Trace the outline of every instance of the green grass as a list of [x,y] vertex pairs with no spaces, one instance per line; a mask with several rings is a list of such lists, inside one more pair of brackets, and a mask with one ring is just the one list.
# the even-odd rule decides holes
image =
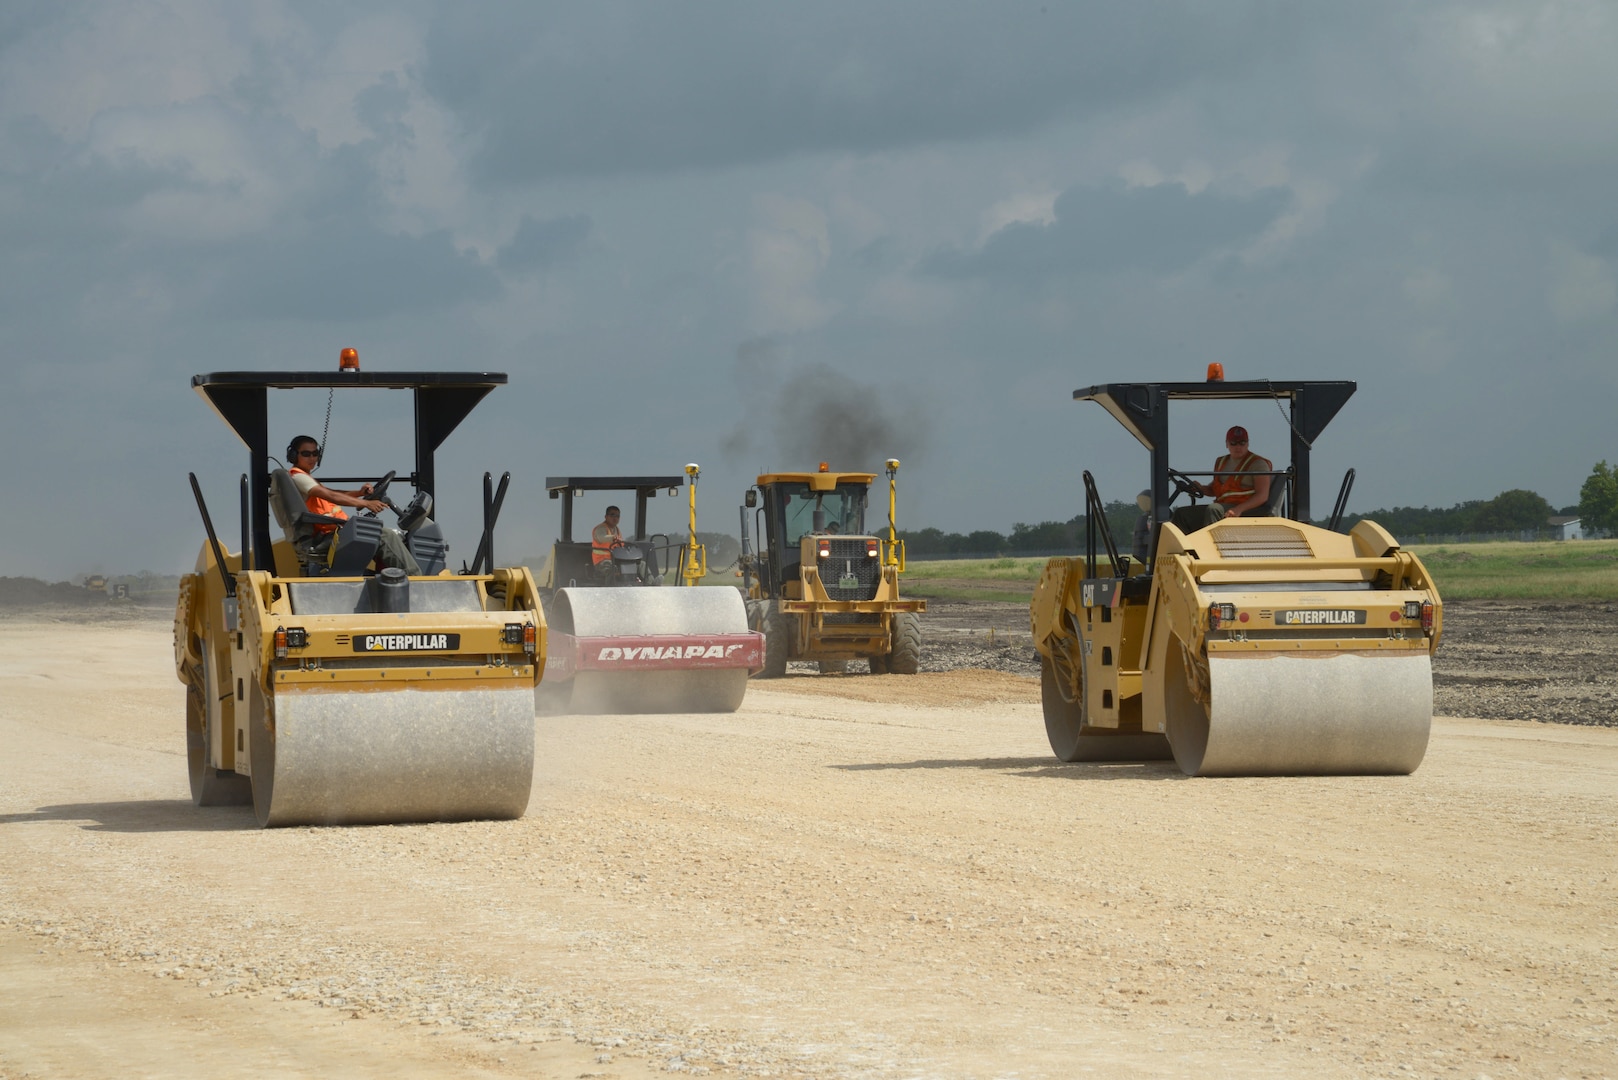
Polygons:
[[935,599],[1027,602],[1048,559],[1044,557],[1020,558],[910,561],[900,580],[900,595]]
[[[1618,539],[1533,543],[1507,542],[1410,546],[1431,572],[1444,599],[1542,599],[1597,601],[1618,599]],[[969,560],[912,560],[901,582],[901,594],[938,599],[1027,602],[1047,559],[1040,557]]]
[[1441,596],[1447,599],[1550,599],[1590,601],[1618,599],[1618,539],[1532,543],[1508,542],[1411,546],[1435,579]]

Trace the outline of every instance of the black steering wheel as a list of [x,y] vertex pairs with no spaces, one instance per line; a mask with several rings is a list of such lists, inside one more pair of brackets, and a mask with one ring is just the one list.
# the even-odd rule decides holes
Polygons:
[[1196,505],[1198,500],[1203,494],[1197,482],[1182,472],[1170,468],[1167,474],[1174,484],[1174,489],[1170,496],[1169,501],[1171,503],[1182,494],[1190,495],[1191,505]]
[[390,470],[373,485],[369,498],[380,501],[384,501],[395,513],[399,513],[398,508],[386,499],[386,493],[389,485],[396,476],[396,470]]

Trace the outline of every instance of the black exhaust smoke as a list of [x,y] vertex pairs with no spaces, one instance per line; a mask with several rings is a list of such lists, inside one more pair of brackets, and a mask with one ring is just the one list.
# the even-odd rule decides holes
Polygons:
[[880,471],[886,457],[911,458],[926,447],[927,423],[924,410],[912,399],[901,399],[899,392],[864,383],[825,364],[807,364],[787,371],[777,344],[769,339],[753,339],[738,346],[736,371],[744,409],[744,421],[723,440],[720,447],[727,456],[748,459],[759,466],[758,455],[769,458],[768,467],[792,470],[813,470],[823,460],[836,470]]

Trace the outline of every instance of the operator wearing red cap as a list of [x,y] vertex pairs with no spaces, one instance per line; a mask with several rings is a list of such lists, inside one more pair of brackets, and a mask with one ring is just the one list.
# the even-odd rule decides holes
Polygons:
[[1198,486],[1204,495],[1211,496],[1227,516],[1239,516],[1266,508],[1270,498],[1273,464],[1267,459],[1249,452],[1249,438],[1245,427],[1233,426],[1227,431],[1226,440],[1227,454],[1217,460],[1214,467],[1215,476],[1210,484]]

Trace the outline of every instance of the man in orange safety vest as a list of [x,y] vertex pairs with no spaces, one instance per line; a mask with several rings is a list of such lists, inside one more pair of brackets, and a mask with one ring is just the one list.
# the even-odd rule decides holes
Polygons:
[[623,545],[623,539],[619,526],[621,512],[618,506],[607,506],[605,513],[604,520],[592,529],[592,565],[598,565],[611,558],[611,549]]
[[1249,438],[1245,427],[1233,426],[1226,433],[1227,454],[1217,460],[1214,467],[1215,476],[1211,483],[1197,485],[1202,493],[1212,497],[1225,516],[1238,516],[1263,509],[1269,503],[1273,468],[1271,461],[1249,451]]

